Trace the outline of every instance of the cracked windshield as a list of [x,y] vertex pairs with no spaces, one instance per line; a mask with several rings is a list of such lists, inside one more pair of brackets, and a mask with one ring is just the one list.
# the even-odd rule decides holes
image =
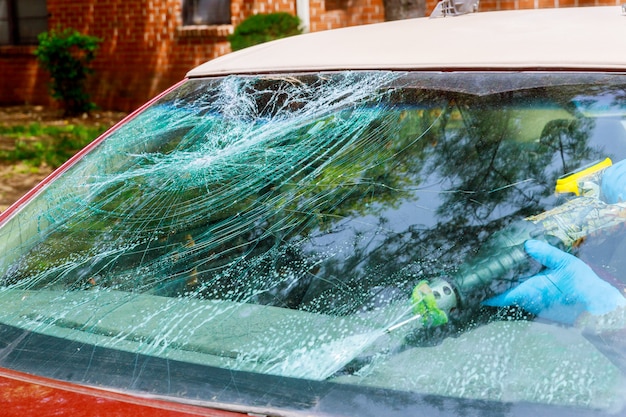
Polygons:
[[[339,72],[334,73],[189,79],[115,130],[5,221],[0,230],[0,322],[18,335],[15,344],[35,335],[80,349],[123,352],[200,366],[209,376],[213,370],[330,382],[332,387],[350,386],[509,403],[537,403],[598,410],[622,410],[624,399],[625,262],[624,241],[626,153],[626,97],[623,77],[575,74]],[[20,357],[20,346],[3,357],[3,366],[28,372]],[[41,365],[49,374],[64,375],[65,362],[55,362],[53,353]],[[65,379],[82,381],[93,361]]]

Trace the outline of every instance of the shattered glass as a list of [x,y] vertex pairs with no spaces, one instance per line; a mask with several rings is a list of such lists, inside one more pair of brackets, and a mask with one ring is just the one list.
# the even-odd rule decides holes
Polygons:
[[[5,221],[0,230],[0,322],[22,330],[89,346],[249,373],[480,400],[541,403],[606,410],[623,408],[624,374],[577,330],[539,321],[522,311],[496,311],[475,303],[461,319],[440,328],[421,329],[412,320],[411,293],[417,282],[453,274],[496,232],[521,219],[551,209],[564,201],[553,193],[556,178],[606,156],[619,160],[626,158],[625,102],[621,77],[526,75],[523,81],[509,74],[490,75],[379,72],[343,72],[316,74],[231,77],[187,80],[108,135]],[[623,234],[588,238],[576,255],[592,259],[619,277],[625,269],[618,250]],[[509,275],[481,292],[482,301],[513,285]],[[63,368],[52,358],[45,364],[53,373]],[[12,358],[1,365],[20,369]]]

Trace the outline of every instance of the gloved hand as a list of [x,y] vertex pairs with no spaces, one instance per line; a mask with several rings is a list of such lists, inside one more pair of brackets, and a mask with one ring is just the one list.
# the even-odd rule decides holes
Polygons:
[[597,276],[589,266],[579,259],[552,246],[542,241],[530,240],[525,243],[525,251],[532,257],[546,267],[542,272],[530,278],[506,292],[484,302],[485,305],[499,307],[516,305],[540,317],[567,324],[573,324],[577,317],[584,311],[597,315],[605,314],[621,306],[626,305],[626,300],[618,290]]
[[626,201],[626,159],[625,159],[605,169],[602,176],[601,187],[601,194],[604,201],[610,204]]

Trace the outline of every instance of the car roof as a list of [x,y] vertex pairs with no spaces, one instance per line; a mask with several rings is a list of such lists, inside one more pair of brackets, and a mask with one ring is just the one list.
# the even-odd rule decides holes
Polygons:
[[481,12],[454,17],[420,18],[311,33],[262,44],[229,54],[205,63],[189,72],[189,77],[235,74],[274,73],[332,70],[396,69],[449,70],[458,69],[596,69],[626,70],[626,19],[619,6],[605,6],[487,12]]

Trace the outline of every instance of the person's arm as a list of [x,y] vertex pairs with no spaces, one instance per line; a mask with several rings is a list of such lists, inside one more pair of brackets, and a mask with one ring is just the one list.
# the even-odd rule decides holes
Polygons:
[[[505,293],[486,301],[484,304],[494,306],[518,305],[531,313],[565,323],[573,324],[581,314],[585,313],[591,317],[604,315],[626,305],[626,300],[620,291],[598,277],[592,269],[582,261],[541,241],[529,240],[525,244],[526,253],[546,267],[544,271]],[[602,199],[610,205],[626,201],[626,159],[604,169],[600,186]]]
[[596,316],[600,316],[613,311],[620,307],[626,307],[626,300],[619,290],[597,276],[593,270],[581,260],[542,241],[530,240],[525,243],[526,253],[546,267],[542,272],[526,280],[519,285],[502,294],[484,302],[487,306],[505,306],[516,305],[538,316],[563,323],[574,324],[583,312]]
[[602,176],[601,185],[601,197],[604,202],[611,204],[620,203],[626,201],[626,159],[625,159],[605,169]]
[[589,266],[579,259],[542,241],[528,240],[524,246],[529,255],[545,266],[544,271],[530,278],[508,291],[486,301],[485,305],[502,307],[516,305],[540,317],[575,326],[581,329],[583,334],[596,348],[626,373],[626,299],[619,290],[600,278]]

